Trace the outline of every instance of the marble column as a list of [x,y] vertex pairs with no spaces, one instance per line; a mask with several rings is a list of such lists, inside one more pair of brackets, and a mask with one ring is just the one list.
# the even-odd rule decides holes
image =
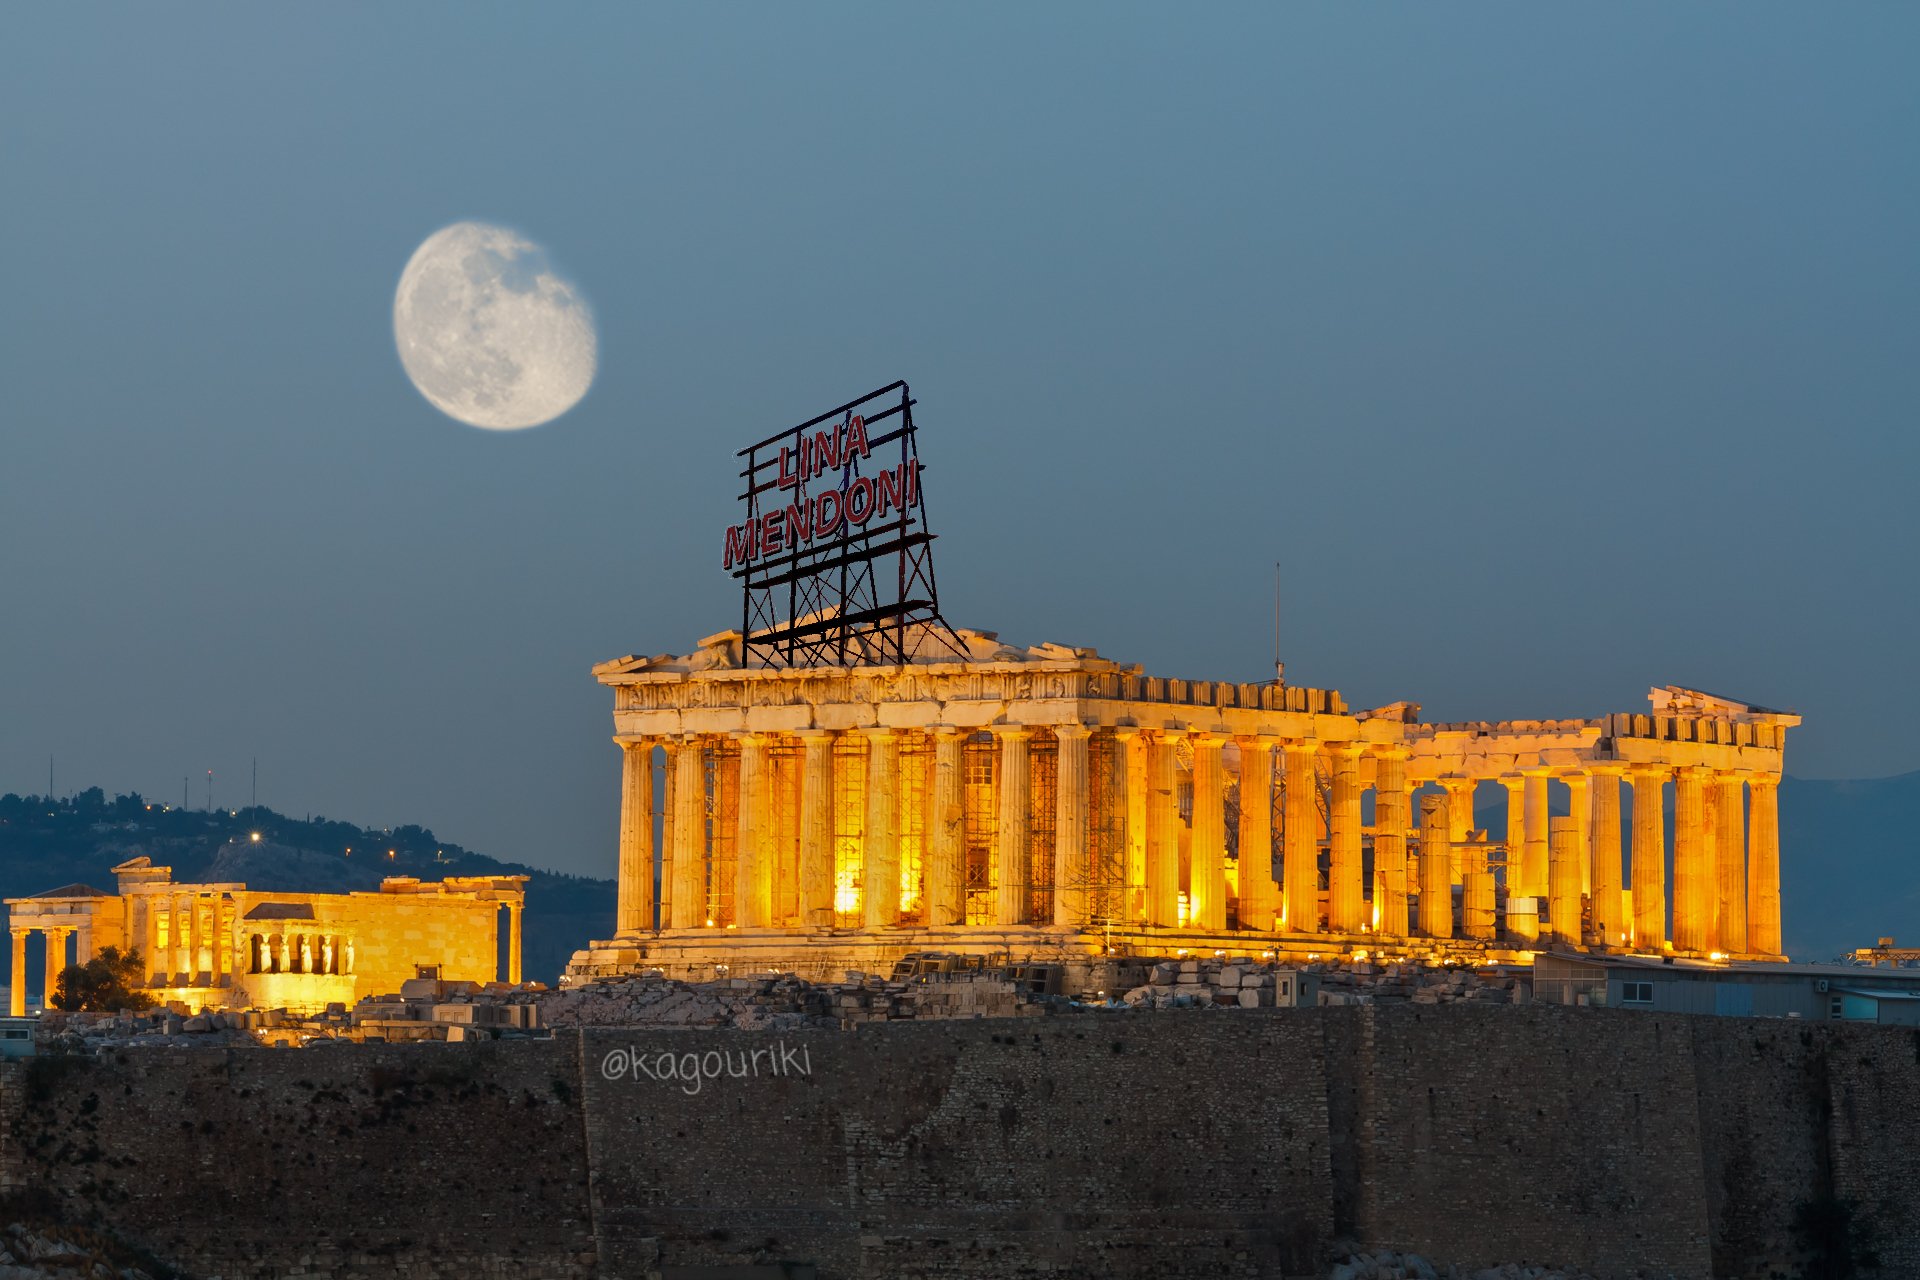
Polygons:
[[622,753],[622,785],[619,836],[616,932],[621,936],[631,936],[654,930],[654,870],[653,743],[649,740],[628,740],[619,742]]
[[27,990],[25,970],[29,929],[13,927],[10,931],[12,940],[10,979],[10,1016],[21,1017],[25,1015]]
[[1450,824],[1446,797],[1439,795],[1422,796],[1421,873],[1419,912],[1419,933],[1430,938],[1451,938],[1453,931],[1453,911],[1451,883]]
[[1149,748],[1147,791],[1149,837],[1148,864],[1148,924],[1171,928],[1179,925],[1179,838],[1180,818],[1178,808],[1176,748],[1179,731],[1163,730],[1155,732]]
[[191,985],[193,929],[191,898],[183,894],[177,894],[172,898],[173,914],[172,919],[174,935],[170,940],[173,957],[173,971],[184,985]]
[[1605,766],[1592,769],[1592,786],[1590,840],[1593,933],[1596,941],[1609,947],[1621,947],[1630,941],[1632,926],[1623,909],[1622,842],[1620,790],[1624,769],[1619,766]]
[[1318,809],[1316,797],[1315,762],[1317,744],[1311,740],[1284,743],[1283,849],[1284,929],[1294,933],[1320,932],[1318,849]]
[[1549,888],[1548,901],[1550,936],[1554,944],[1574,949],[1581,944],[1583,933],[1580,882],[1580,857],[1575,818],[1567,817],[1552,817],[1549,824]]
[[1591,835],[1592,785],[1590,775],[1583,771],[1571,771],[1562,778],[1569,790],[1569,816],[1573,822],[1573,841],[1578,860],[1578,877],[1582,896],[1592,892],[1591,869]]
[[508,905],[509,925],[509,936],[507,952],[507,982],[516,985],[522,982],[523,924],[523,901],[510,901]]
[[1268,739],[1243,735],[1236,739],[1239,761],[1239,897],[1238,922],[1241,929],[1265,932],[1274,930],[1280,909],[1281,889],[1273,874],[1272,805],[1272,750]]
[[1750,825],[1747,875],[1749,948],[1753,953],[1770,956],[1782,955],[1780,877],[1777,802],[1778,777],[1755,775],[1749,778]]
[[798,892],[799,798],[800,764],[781,736],[772,735],[769,748],[769,775],[773,792],[774,868],[772,879],[772,923],[777,927],[796,927],[801,923]]
[[1633,798],[1633,821],[1631,861],[1633,944],[1637,951],[1662,951],[1667,940],[1666,915],[1664,805],[1663,787],[1669,772],[1661,766],[1634,767],[1630,773]]
[[1704,948],[1722,951],[1720,915],[1720,876],[1718,868],[1720,794],[1715,773],[1710,768],[1702,778],[1701,881],[1702,918],[1704,922]]
[[868,743],[868,760],[862,878],[865,926],[871,930],[898,924],[900,901],[899,798],[898,776],[899,746],[898,735],[893,729],[878,728],[863,730]]
[[964,924],[964,746],[967,732],[944,724],[931,729],[934,742],[934,768],[930,805],[926,823],[927,924],[936,927]]
[[1051,922],[1057,927],[1081,927],[1089,917],[1088,904],[1093,887],[1087,840],[1090,809],[1089,784],[1089,727],[1083,724],[1069,723],[1055,726],[1057,747],[1053,909]]
[[1402,748],[1384,748],[1376,754],[1374,857],[1379,898],[1375,903],[1376,933],[1387,938],[1401,938],[1409,934],[1406,843],[1408,812],[1405,767],[1408,752]]
[[1149,920],[1148,905],[1150,823],[1148,819],[1148,785],[1150,740],[1134,726],[1115,728],[1115,793],[1124,817],[1124,884],[1123,910],[1126,921],[1145,924]]
[[1361,933],[1369,923],[1364,896],[1361,797],[1358,768],[1362,745],[1342,742],[1329,747],[1332,780],[1330,822],[1329,929],[1341,933]]
[[798,733],[803,745],[803,772],[800,809],[799,904],[803,926],[810,929],[829,929],[835,925],[835,861],[833,827],[834,753],[835,734],[825,730],[803,730]]
[[674,888],[674,852],[677,847],[676,810],[677,751],[675,741],[670,738],[665,740],[664,763],[660,779],[662,821],[659,889],[660,898],[656,913],[659,929],[672,928]]
[[1468,845],[1473,832],[1473,799],[1477,784],[1475,779],[1464,777],[1444,777],[1438,780],[1447,795],[1449,822],[1450,875],[1452,884],[1459,885],[1464,883]]
[[696,929],[707,923],[707,849],[705,808],[706,786],[702,739],[697,735],[685,735],[673,745],[674,783],[674,823],[672,925],[673,929]]
[[735,844],[734,923],[743,930],[772,926],[773,896],[772,890],[776,856],[774,841],[772,774],[768,735],[750,733],[737,736],[739,750],[737,822]]
[[1674,900],[1673,944],[1680,951],[1706,951],[1709,946],[1713,887],[1709,877],[1709,860],[1704,846],[1704,793],[1709,770],[1688,766],[1677,773],[1675,797]]
[[1747,899],[1747,861],[1744,813],[1744,782],[1739,775],[1722,775],[1716,782],[1719,797],[1716,809],[1716,841],[1715,864],[1718,881],[1718,930],[1721,949],[1732,954],[1744,954],[1750,951]]
[[1189,924],[1195,929],[1221,933],[1226,927],[1225,791],[1223,754],[1224,736],[1211,733],[1195,733],[1190,736],[1193,753],[1193,802],[1190,851]]
[[996,725],[991,727],[999,747],[998,808],[994,850],[997,883],[996,902],[996,922],[1001,925],[1029,924],[1031,837],[1030,808],[1031,789],[1029,727],[1019,725]]
[[43,975],[43,1010],[53,1010],[59,974],[66,967],[65,952],[65,943],[70,930],[63,927],[51,926],[43,928],[45,971]]
[[1537,768],[1523,771],[1523,806],[1525,827],[1522,860],[1522,896],[1544,897],[1548,894],[1549,783],[1552,773],[1551,769]]
[[1506,825],[1506,885],[1509,896],[1523,896],[1526,822],[1525,817],[1525,779],[1520,776],[1502,776],[1499,780],[1507,792]]

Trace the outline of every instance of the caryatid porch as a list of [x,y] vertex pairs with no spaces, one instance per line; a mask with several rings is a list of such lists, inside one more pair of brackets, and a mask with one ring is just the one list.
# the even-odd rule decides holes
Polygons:
[[[1593,828],[1611,819],[1618,833],[1618,804],[1592,806],[1593,779],[1612,768],[1714,767],[1716,787],[1753,777],[1755,868],[1763,868],[1782,725],[1732,719],[1723,709],[1640,719],[1650,724],[1642,738],[1577,730],[1525,760],[1469,759],[1450,739],[1419,724],[1411,703],[1350,714],[1336,692],[1147,677],[1084,649],[1000,646],[992,635],[964,631],[969,659],[870,668],[742,668],[733,632],[706,640],[691,658],[624,659],[595,669],[616,690],[616,737],[623,754],[618,937],[576,957],[576,975],[645,963],[691,970],[879,964],[918,947],[1097,954],[1184,946],[1313,953],[1361,946],[1533,945],[1533,933],[1508,937],[1497,905],[1549,892],[1548,782],[1586,782],[1581,838],[1562,857],[1580,859],[1558,911],[1522,911],[1569,946],[1598,945],[1616,908],[1581,909],[1606,889],[1596,885]],[[1522,802],[1506,847],[1472,839],[1472,785],[1511,774]],[[1716,746],[1721,729],[1699,723],[1748,725],[1723,731],[1738,760],[1703,757],[1694,738],[1659,738],[1652,721]],[[1414,792],[1431,781],[1439,826],[1417,826]],[[1777,921],[1777,870],[1769,899],[1757,874],[1754,917]],[[1742,953],[1768,953],[1763,928]]]

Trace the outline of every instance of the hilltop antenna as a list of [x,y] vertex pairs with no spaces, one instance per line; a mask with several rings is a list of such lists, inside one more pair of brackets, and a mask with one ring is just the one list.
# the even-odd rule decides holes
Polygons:
[[182,804],[181,808],[184,813],[189,806],[189,776],[183,776]]
[[213,792],[214,772],[211,768],[206,771],[207,781],[207,800],[206,807],[208,812],[211,813],[213,808]]
[[1281,619],[1281,563],[1275,561],[1273,645],[1274,680],[1277,685],[1284,685],[1284,663],[1281,658],[1281,641],[1280,637]]
[[54,796],[54,755],[50,753],[49,758],[49,780],[47,792],[47,799],[51,802]]

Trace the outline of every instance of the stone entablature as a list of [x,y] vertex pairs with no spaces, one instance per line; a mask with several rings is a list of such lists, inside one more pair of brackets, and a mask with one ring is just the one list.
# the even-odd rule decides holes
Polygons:
[[[1786,731],[1799,717],[1671,686],[1650,692],[1650,712],[1575,719],[1421,724],[1410,701],[1352,713],[1335,690],[1152,677],[1078,646],[1006,646],[989,632],[958,632],[971,658],[846,667],[741,666],[738,632],[719,633],[687,657],[622,658],[593,670],[616,693],[615,738],[623,750],[619,936],[590,953],[670,963],[727,957],[767,968],[785,947],[883,963],[891,946],[1007,946],[1010,935],[1066,951],[1219,942],[1250,952],[1457,945],[1518,950],[1538,946],[1779,955],[1776,786]],[[1505,839],[1474,829],[1475,789],[1490,781],[1509,791]],[[1661,814],[1668,785],[1678,814],[1671,929]],[[1631,780],[1636,800],[1629,884],[1620,790]]]
[[[176,883],[169,868],[139,856],[115,867],[117,893],[76,885],[6,902],[13,949],[12,1013],[25,1013],[25,952],[31,934],[41,933],[47,953],[43,1007],[50,1007],[57,975],[68,963],[84,963],[106,946],[140,953],[147,966],[147,990],[158,1001],[176,1000],[207,1008],[254,1007],[317,1011],[331,1004],[395,991],[423,965],[437,965],[448,980],[489,981],[499,976],[498,916],[504,906],[510,918],[506,981],[520,982],[521,924],[526,876],[453,877],[437,882],[389,876],[377,891],[340,894],[285,893],[251,890],[240,882]],[[73,960],[67,958],[70,937],[76,942]]]

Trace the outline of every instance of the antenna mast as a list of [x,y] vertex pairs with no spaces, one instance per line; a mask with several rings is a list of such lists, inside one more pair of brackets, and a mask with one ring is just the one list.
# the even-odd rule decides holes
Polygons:
[[1281,563],[1276,561],[1274,565],[1274,606],[1273,647],[1274,679],[1276,684],[1284,687],[1284,663],[1281,658],[1280,628],[1281,624]]

